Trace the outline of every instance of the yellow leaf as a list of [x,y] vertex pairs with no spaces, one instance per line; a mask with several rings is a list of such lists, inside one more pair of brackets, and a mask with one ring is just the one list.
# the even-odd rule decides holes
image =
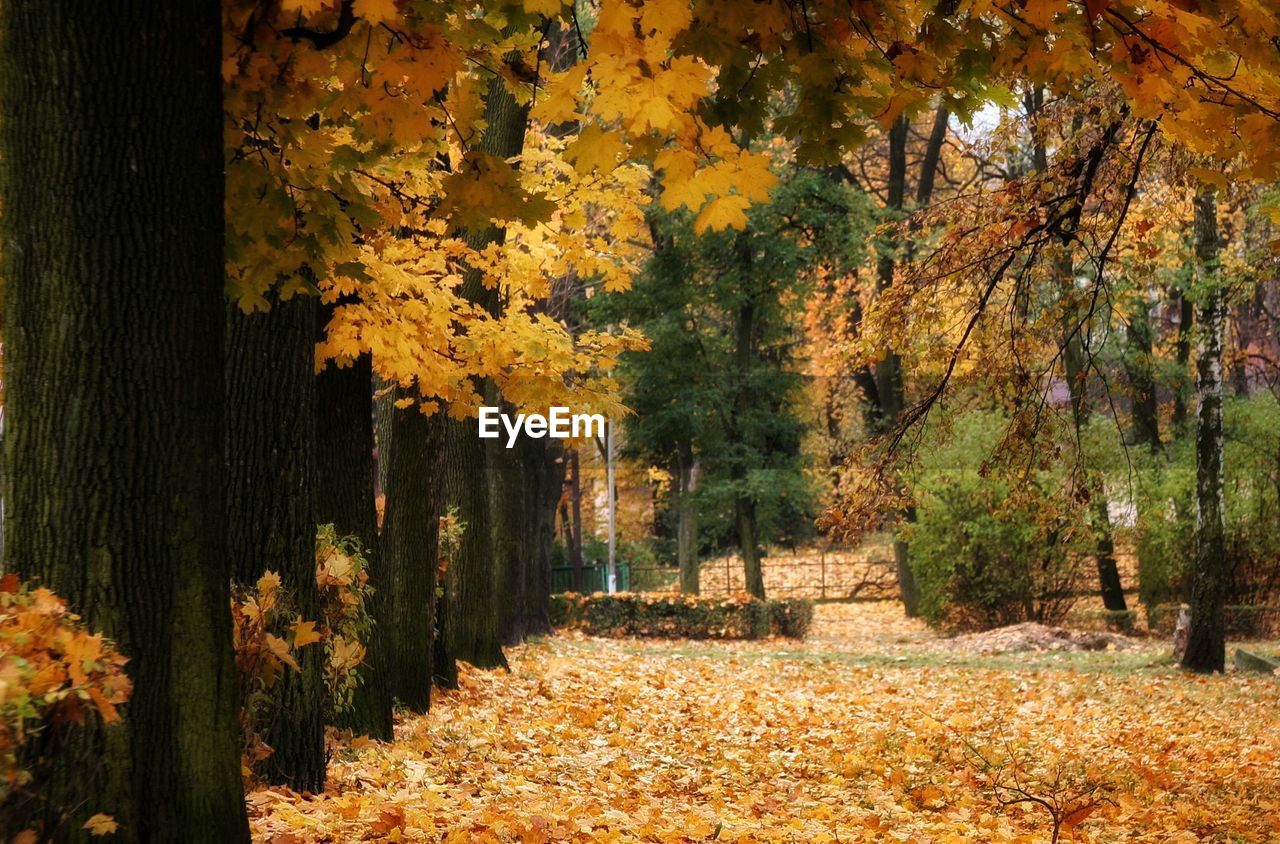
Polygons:
[[316,629],[316,624],[312,621],[299,621],[293,626],[295,648],[300,648],[308,644],[321,641],[323,637]]
[[91,835],[98,836],[106,835],[118,832],[119,826],[112,816],[102,813],[98,813],[89,818],[82,827],[89,831]]
[[722,230],[727,228],[744,229],[747,224],[746,210],[750,203],[744,196],[731,195],[716,198],[707,204],[698,215],[694,223],[695,234],[703,234],[707,229]]
[[279,587],[281,582],[279,574],[273,571],[266,571],[257,582],[257,590],[260,595],[265,595],[274,593]]

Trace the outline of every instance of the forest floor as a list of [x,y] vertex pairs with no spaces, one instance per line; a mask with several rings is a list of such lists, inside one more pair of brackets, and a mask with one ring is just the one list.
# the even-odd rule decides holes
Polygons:
[[511,673],[463,670],[460,690],[440,695],[430,715],[399,720],[396,743],[345,742],[336,746],[325,794],[305,797],[272,788],[249,794],[255,840],[277,844],[360,841],[533,842],[574,841],[729,842],[1051,842],[1057,817],[1063,842],[1280,842],[1280,677],[1232,674],[1207,678],[1185,675],[1172,663],[1163,640],[1112,650],[984,654],[937,637],[886,602],[821,606],[810,639],[732,643],[608,640],[567,633],[511,650]]

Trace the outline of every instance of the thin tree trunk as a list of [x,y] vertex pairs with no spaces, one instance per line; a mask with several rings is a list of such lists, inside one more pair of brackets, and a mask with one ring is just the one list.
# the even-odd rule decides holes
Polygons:
[[[291,608],[301,619],[322,623],[316,577],[314,498],[315,472],[315,416],[314,341],[317,299],[308,295],[295,295],[285,302],[274,298],[270,311],[246,314],[233,304],[228,306],[226,346],[227,468],[227,552],[235,582],[252,587],[266,570],[279,573]],[[286,671],[273,691],[278,715],[262,727],[262,737],[273,752],[260,766],[266,780],[304,792],[322,792],[325,779],[324,723],[327,706],[323,648],[315,644],[299,649],[295,656],[301,670]]]
[[[369,609],[375,623],[365,644],[366,653],[350,709],[339,717],[339,725],[360,734],[384,741],[392,740],[392,704],[386,674],[386,638],[388,631],[386,565],[380,550],[374,495],[375,477],[372,387],[373,379],[371,359],[366,353],[343,368],[331,363],[316,376],[317,399],[316,418],[317,463],[315,498],[317,524],[333,524],[338,537],[353,536],[361,543],[373,592]],[[323,331],[333,310],[325,308],[318,328]]]
[[[873,372],[879,404],[875,418],[877,432],[887,432],[896,425],[905,407],[904,383],[900,356],[892,350],[886,350],[884,357],[875,364]],[[886,206],[891,212],[901,213],[905,207],[906,185],[906,144],[910,123],[903,117],[893,124],[889,133],[888,180]],[[915,617],[918,613],[918,591],[910,564],[908,544],[900,538],[895,538],[894,545],[895,566],[905,615]],[[878,246],[877,275],[877,293],[882,293],[893,284],[899,244],[896,235],[888,234]],[[928,177],[931,184],[933,176],[931,172]],[[936,169],[937,157],[932,160]]]
[[686,445],[681,450],[678,470],[677,513],[678,517],[677,536],[677,554],[679,570],[680,591],[685,594],[698,594],[700,590],[700,568],[698,556],[698,511],[695,497],[700,481],[701,467],[691,448]]
[[1226,308],[1219,273],[1219,241],[1215,190],[1203,187],[1197,194],[1195,202],[1195,245],[1197,280],[1203,298],[1199,305],[1197,317],[1201,326],[1201,338],[1197,356],[1196,481],[1197,518],[1196,522],[1190,631],[1182,665],[1198,672],[1223,671],[1225,666],[1225,601],[1226,587],[1222,404],[1223,384],[1222,361],[1223,329]]
[[570,534],[568,552],[569,560],[573,573],[573,590],[581,595],[585,587],[581,498],[580,450],[575,447],[570,453],[570,494],[571,516],[569,527]]
[[433,674],[435,612],[438,562],[439,520],[441,513],[441,466],[443,450],[443,418],[423,415],[415,400],[416,393],[397,387],[395,399],[414,403],[393,409],[387,458],[387,496],[381,543],[387,563],[387,678],[391,696],[414,712],[428,711]]
[[1177,375],[1174,387],[1174,406],[1172,416],[1172,424],[1175,432],[1182,433],[1186,431],[1189,414],[1188,389],[1191,352],[1192,345],[1191,340],[1195,317],[1195,305],[1185,291],[1179,294],[1179,323],[1175,343],[1175,360],[1177,364]]
[[740,551],[743,561],[746,591],[750,594],[762,600],[766,598],[762,569],[762,563],[757,542],[757,528],[754,502],[746,498],[738,498],[736,505],[736,518]]
[[1126,335],[1126,351],[1124,362],[1132,394],[1133,441],[1137,444],[1144,445],[1152,452],[1158,452],[1162,446],[1159,427],[1159,409],[1153,361],[1152,332],[1149,309],[1150,305],[1145,296],[1136,304],[1136,310],[1129,320]]
[[[220,6],[211,2],[85,4],[62,0],[6,0],[0,8],[0,142],[6,378],[7,570],[37,579],[63,596],[90,627],[116,640],[127,656],[134,687],[123,724],[80,734],[94,765],[69,770],[42,797],[69,814],[62,830],[46,829],[41,837],[88,837],[79,827],[90,813],[108,812],[122,825],[117,841],[247,842],[249,837],[240,771],[224,515],[223,325],[225,318]],[[56,805],[74,782],[88,799],[82,806]]]

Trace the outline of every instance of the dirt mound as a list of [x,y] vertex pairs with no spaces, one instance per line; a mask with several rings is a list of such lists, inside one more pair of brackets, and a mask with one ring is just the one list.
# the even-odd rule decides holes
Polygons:
[[1122,650],[1135,647],[1138,641],[1116,633],[1073,630],[1030,622],[1026,622],[979,633],[960,635],[948,641],[949,646],[960,651],[985,654],[1039,651],[1087,651]]

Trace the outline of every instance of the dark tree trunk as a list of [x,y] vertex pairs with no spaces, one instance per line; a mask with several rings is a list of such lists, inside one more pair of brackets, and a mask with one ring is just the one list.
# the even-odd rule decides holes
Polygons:
[[1222,405],[1223,387],[1222,353],[1225,306],[1222,286],[1219,277],[1219,241],[1215,192],[1211,187],[1198,191],[1195,202],[1196,275],[1202,298],[1196,316],[1202,327],[1197,360],[1196,464],[1197,468],[1196,499],[1197,505],[1190,629],[1182,664],[1189,669],[1204,673],[1225,670],[1225,600],[1227,583],[1225,535]]
[[[374,493],[376,472],[372,392],[373,378],[370,356],[362,355],[344,367],[331,363],[316,376],[317,396],[316,433],[317,444],[316,523],[333,524],[338,537],[355,536],[365,553],[372,592],[370,611],[375,623],[365,646],[366,653],[351,706],[339,719],[339,725],[360,734],[384,741],[392,740],[392,703],[386,675],[386,640],[390,623],[387,613],[388,569],[380,548]],[[321,332],[332,315],[332,309],[322,309]]]
[[[875,391],[878,403],[874,416],[876,433],[888,432],[897,424],[905,407],[904,383],[900,356],[891,350],[886,350],[885,355],[873,368]],[[886,206],[892,213],[901,213],[905,207],[906,185],[906,143],[910,124],[904,116],[894,123],[889,134],[888,182]],[[909,559],[908,544],[900,538],[894,538],[895,567],[905,614],[914,618],[918,613],[918,591]],[[899,245],[897,237],[890,233],[877,245],[877,293],[885,292],[893,283]],[[931,172],[928,177],[931,185],[933,177]],[[935,155],[933,163],[936,169],[937,159]],[[945,121],[942,136],[945,137]]]
[[562,441],[547,438],[534,441],[538,446],[525,467],[529,486],[526,500],[531,528],[530,543],[533,551],[525,571],[525,626],[527,636],[544,635],[552,632],[550,617],[551,569],[555,516],[563,486],[565,470],[565,450]]
[[[79,780],[90,800],[68,810],[67,827],[45,833],[84,836],[79,824],[94,811],[112,814],[122,826],[121,841],[248,842],[239,753],[224,516],[223,324],[225,319],[220,6],[211,2],[87,4],[52,0],[7,0],[0,9],[0,113],[6,389],[6,464],[10,472],[6,569],[39,580],[66,598],[74,611],[122,646],[135,686],[122,724],[80,736],[100,764],[65,772],[66,784]],[[42,796],[55,805],[61,793],[56,786]]]
[[698,511],[695,497],[700,479],[700,465],[691,447],[686,444],[681,449],[677,469],[677,556],[679,571],[680,591],[685,594],[698,594],[700,590],[700,568],[698,556]]
[[464,661],[481,668],[506,667],[499,639],[497,590],[485,441],[479,438],[476,420],[446,419],[444,482],[449,503],[457,507],[459,517],[465,526],[458,547],[445,578],[448,601],[445,634],[450,659]]
[[766,598],[763,580],[761,555],[758,540],[755,509],[754,502],[746,498],[738,498],[735,511],[740,552],[743,559],[746,592],[762,600]]
[[[543,441],[521,437],[512,449],[507,449],[505,440],[500,438],[487,442],[488,464],[491,474],[488,484],[489,489],[497,583],[496,593],[498,638],[503,647],[514,646],[524,641],[527,635],[526,611],[529,601],[526,571],[532,564],[530,558],[534,551],[528,497],[536,481],[536,467],[530,466],[533,453]],[[516,413],[512,406],[503,404],[504,413]]]
[[1153,361],[1152,330],[1149,310],[1150,306],[1144,295],[1139,301],[1127,327],[1124,362],[1131,390],[1133,405],[1132,415],[1134,444],[1145,445],[1151,452],[1158,452],[1162,446],[1159,427],[1159,410]]
[[[466,525],[461,544],[448,572],[446,592],[450,603],[445,643],[452,659],[460,659],[482,668],[506,667],[498,633],[499,561],[494,544],[494,518],[491,496],[504,494],[500,488],[517,481],[507,479],[510,457],[507,451],[487,448],[486,442],[505,444],[502,440],[481,441],[475,418],[460,421],[450,420],[445,425],[445,472],[448,503],[457,506],[460,520]],[[528,105],[517,104],[500,78],[490,85],[485,109],[486,129],[479,148],[504,159],[520,154],[528,121]],[[485,288],[479,271],[468,271],[461,290],[463,297],[497,315],[499,308],[496,292]],[[477,249],[504,240],[505,231],[493,229],[469,235],[468,240]],[[491,385],[481,385],[480,394],[493,398],[494,392]]]
[[585,583],[583,552],[583,537],[582,533],[580,451],[575,446],[570,453],[570,511],[568,549],[569,562],[573,572],[573,590],[580,594],[584,591]]
[[[322,623],[320,598],[316,583],[314,498],[315,470],[315,413],[314,342],[317,302],[314,296],[296,295],[286,301],[274,300],[270,311],[248,314],[229,304],[226,341],[227,475],[227,550],[233,581],[251,587],[265,571],[277,571],[293,611],[303,620]],[[296,655],[300,671],[286,671],[271,694],[277,696],[278,716],[262,726],[262,738],[274,751],[260,766],[266,780],[304,792],[322,792],[325,779],[324,721],[327,707],[323,648],[317,643],[300,648]]]
[[1195,305],[1185,291],[1180,293],[1178,299],[1179,321],[1175,344],[1175,360],[1178,366],[1174,389],[1174,404],[1172,416],[1172,423],[1174,431],[1180,434],[1186,431],[1189,414],[1189,387],[1190,381],[1189,370],[1192,344],[1191,340],[1195,317]]
[[[392,696],[412,711],[427,712],[434,671],[433,660],[439,536],[438,524],[442,508],[441,468],[443,452],[443,418],[424,416],[416,403],[393,409],[389,446],[387,450],[387,500],[381,541],[387,565],[387,677]],[[412,400],[415,394],[398,387],[397,400]]]

